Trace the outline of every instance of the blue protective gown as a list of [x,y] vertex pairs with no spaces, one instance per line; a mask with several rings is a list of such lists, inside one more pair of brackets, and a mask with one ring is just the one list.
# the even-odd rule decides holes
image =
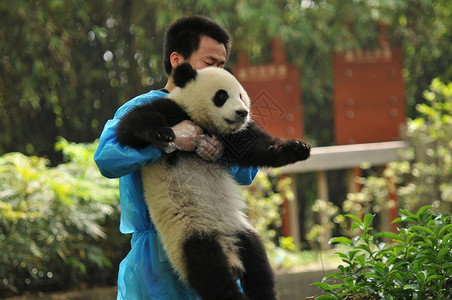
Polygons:
[[[121,117],[137,105],[147,103],[159,98],[165,97],[167,94],[161,91],[151,91],[129,101],[119,108],[113,119],[108,120],[101,135],[98,148],[95,153],[94,159],[101,173],[108,178],[119,178],[120,202],[121,212],[120,231],[125,234],[133,233],[131,241],[131,250],[120,265],[118,277],[118,292],[117,299],[137,300],[139,299],[182,300],[200,299],[193,289],[182,283],[172,269],[160,240],[150,219],[144,199],[140,168],[149,163],[153,163],[161,157],[161,152],[152,146],[137,150],[130,147],[120,145],[115,137],[116,127]],[[236,166],[228,166],[232,174],[238,183],[244,185],[250,184],[257,172],[257,168],[240,168]]]

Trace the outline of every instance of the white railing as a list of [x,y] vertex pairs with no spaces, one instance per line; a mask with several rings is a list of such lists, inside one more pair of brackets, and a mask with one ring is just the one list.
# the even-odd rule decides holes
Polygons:
[[[400,151],[408,148],[410,143],[403,141],[393,141],[387,142],[360,144],[322,147],[316,147],[311,150],[311,156],[308,160],[283,167],[280,172],[284,175],[291,175],[312,172],[316,172],[317,178],[318,199],[322,199],[328,202],[328,184],[326,172],[330,170],[347,169],[348,192],[357,192],[357,185],[355,181],[356,171],[362,163],[368,163],[372,166],[383,166],[390,162],[396,161],[400,160]],[[299,232],[298,205],[297,201],[289,201],[287,204],[287,212],[284,218],[284,222],[288,223],[289,233],[294,239],[295,244],[299,244]]]

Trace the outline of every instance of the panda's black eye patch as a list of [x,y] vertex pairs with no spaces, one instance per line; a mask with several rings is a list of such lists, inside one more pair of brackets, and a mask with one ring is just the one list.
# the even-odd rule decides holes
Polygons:
[[217,91],[213,99],[214,104],[218,107],[219,107],[223,106],[226,101],[227,101],[229,97],[228,93],[224,90],[221,89]]

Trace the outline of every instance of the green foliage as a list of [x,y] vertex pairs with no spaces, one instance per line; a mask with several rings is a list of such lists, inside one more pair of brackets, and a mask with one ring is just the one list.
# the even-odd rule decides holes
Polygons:
[[309,231],[306,237],[310,245],[314,249],[320,249],[325,250],[330,248],[328,242],[332,235],[332,231],[335,226],[335,224],[338,220],[338,207],[333,204],[332,202],[321,199],[317,199],[312,207],[312,211],[315,213],[314,217],[316,222]]
[[[49,167],[47,159],[36,157],[28,157],[19,153],[9,153],[0,158],[0,295],[19,294],[26,290],[45,290],[49,288],[66,288],[75,287],[84,282],[106,282],[114,277],[111,268],[118,263],[121,246],[124,242],[116,228],[119,221],[118,196],[118,182],[101,177],[92,159],[96,144],[72,144],[62,139],[57,144],[57,148],[63,152],[68,162],[55,167]],[[97,270],[91,274],[91,269]]]
[[293,237],[286,237],[282,236],[282,205],[285,199],[288,201],[295,201],[292,186],[292,177],[283,177],[277,169],[267,169],[259,171],[251,185],[243,188],[243,194],[248,205],[248,209],[247,213],[253,226],[258,232],[264,244],[271,264],[275,269],[288,270],[296,269],[302,266],[325,263],[338,263],[337,257],[332,257],[331,252],[311,251],[301,251],[295,246]]
[[[316,299],[450,299],[452,295],[452,219],[450,213],[436,214],[429,211],[430,206],[424,206],[415,214],[404,210],[400,211],[401,217],[394,221],[402,223],[406,226],[399,229],[399,233],[381,232],[374,234],[371,226],[374,216],[367,213],[362,220],[353,215],[346,215],[353,220],[352,228],[360,230],[360,234],[354,238],[340,237],[334,238],[329,242],[341,244],[351,248],[347,253],[338,253],[344,264],[339,266],[339,272],[328,274],[322,281],[313,284],[323,290],[328,295]],[[338,279],[342,282],[335,284],[328,284],[327,280]]]
[[274,170],[268,170],[264,171],[260,170],[257,174],[251,185],[243,189],[243,194],[248,205],[248,209],[247,213],[253,226],[258,232],[263,241],[267,250],[272,250],[278,245],[277,237],[281,234],[282,221],[280,208],[284,200],[283,195],[291,201],[293,198],[293,194],[290,188],[291,181],[291,177],[281,178],[279,173]]
[[[452,82],[445,84],[438,79],[434,79],[429,90],[424,92],[425,104],[419,104],[416,108],[419,113],[419,117],[407,123],[407,135],[414,147],[414,162],[408,165],[398,164],[391,165],[387,176],[395,176],[402,185],[399,191],[399,197],[407,210],[431,203],[441,211],[450,211],[452,207],[452,158]],[[408,175],[410,180],[403,180],[402,176]]]
[[370,48],[378,46],[379,25],[383,25],[391,35],[392,43],[404,47],[405,67],[404,71],[409,109],[419,102],[421,94],[434,77],[451,78],[452,52],[450,45],[452,37],[451,1],[399,0],[372,1],[368,0],[341,1],[307,0],[243,0],[239,1],[201,0],[164,1],[150,0],[124,1],[65,1],[61,0],[45,1],[5,0],[0,2],[0,86],[0,153],[19,151],[23,153],[50,157],[54,163],[56,159],[52,154],[56,136],[63,136],[71,141],[82,142],[91,141],[99,136],[103,126],[121,104],[140,93],[163,86],[165,79],[161,58],[163,33],[169,23],[182,16],[194,14],[208,15],[229,29],[233,35],[234,43],[230,66],[234,65],[240,52],[248,53],[253,64],[271,61],[270,42],[274,37],[280,39],[284,45],[287,61],[299,67],[302,72],[301,83],[305,116],[305,131],[315,145],[331,145],[333,141],[333,86],[331,54],[335,51],[344,51],[356,48]]

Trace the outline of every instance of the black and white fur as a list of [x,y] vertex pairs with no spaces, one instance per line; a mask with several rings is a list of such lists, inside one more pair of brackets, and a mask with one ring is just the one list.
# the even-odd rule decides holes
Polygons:
[[[187,63],[176,68],[173,78],[177,87],[167,97],[135,108],[122,118],[117,129],[117,138],[121,144],[137,148],[174,141],[175,136],[170,127],[184,120],[191,120],[204,129],[205,133],[216,136],[225,146],[223,161],[205,161],[193,152],[176,151],[168,154],[164,153],[159,161],[141,168],[145,197],[152,220],[158,232],[172,265],[182,279],[190,284],[202,298],[207,300],[236,299],[276,299],[273,274],[263,244],[243,212],[245,205],[236,183],[225,165],[224,160],[243,167],[252,166],[278,167],[308,158],[310,154],[310,145],[300,140],[286,140],[271,136],[250,121],[250,99],[243,88],[232,74],[223,69],[211,67],[196,71]],[[240,292],[236,282],[240,277],[244,293]]]

